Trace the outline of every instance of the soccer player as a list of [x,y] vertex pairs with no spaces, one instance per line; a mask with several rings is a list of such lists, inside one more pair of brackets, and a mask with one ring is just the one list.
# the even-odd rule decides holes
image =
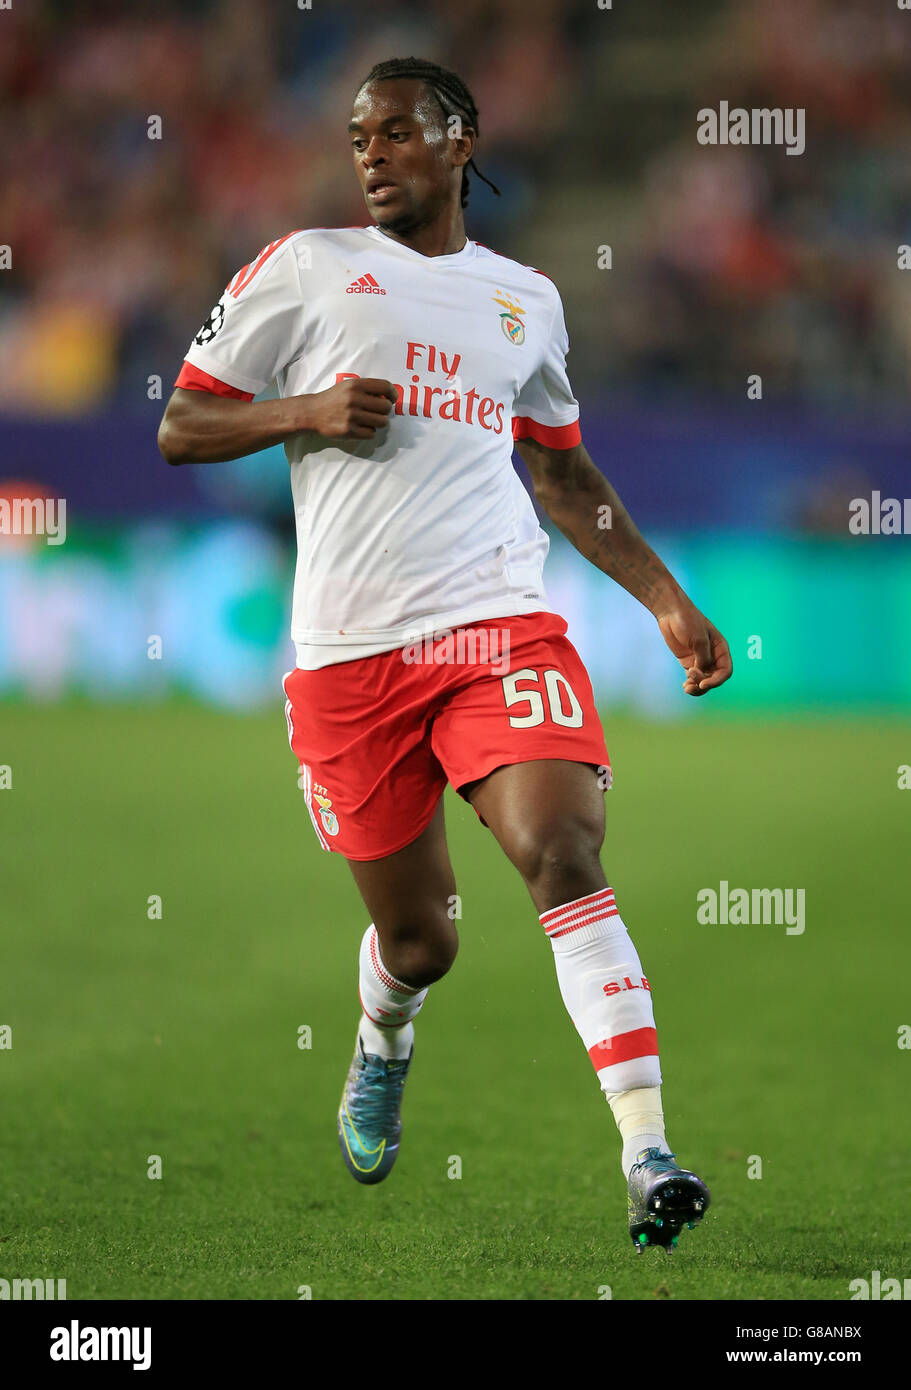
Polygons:
[[[283,441],[290,467],[299,548],[291,617],[297,664],[284,680],[289,735],[318,841],[347,859],[370,918],[359,956],[360,1024],[336,1124],[344,1160],[357,1181],[374,1184],[386,1178],[399,1150],[403,1090],[413,1055],[414,1021],[431,988],[452,966],[458,945],[450,908],[456,890],[444,830],[442,793],[447,780],[471,804],[523,878],[553,951],[558,985],[620,1129],[633,1244],[668,1246],[708,1208],[709,1191],[695,1173],[679,1167],[666,1142],[651,989],[600,863],[609,762],[590,682],[562,619],[549,609],[541,574],[549,542],[511,462],[514,443],[527,465],[538,502],[579,552],[648,607],[685,674],[684,692],[701,697],[732,675],[729,647],[650,549],[581,442],[578,407],[565,371],[568,343],[560,296],[548,277],[467,239],[463,219],[479,128],[474,98],[457,75],[430,62],[407,57],[374,66],[356,93],[349,128],[354,169],[363,191],[370,225],[293,232],[273,242],[233,277],[187,354],[159,430],[160,451],[172,465],[232,459]],[[253,401],[275,379],[279,399]]]

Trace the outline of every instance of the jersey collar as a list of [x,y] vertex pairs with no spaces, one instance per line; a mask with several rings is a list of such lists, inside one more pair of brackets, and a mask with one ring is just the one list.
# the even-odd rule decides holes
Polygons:
[[467,238],[465,245],[458,252],[434,257],[426,256],[410,247],[387,236],[374,225],[370,225],[365,230],[385,247],[400,252],[413,260],[419,261],[431,269],[462,264],[475,258],[478,244]]

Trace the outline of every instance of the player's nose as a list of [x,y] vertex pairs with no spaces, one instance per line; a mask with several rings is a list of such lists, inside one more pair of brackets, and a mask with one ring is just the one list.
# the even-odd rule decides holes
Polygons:
[[377,167],[386,163],[387,159],[382,146],[376,138],[369,142],[362,155],[362,161],[365,171],[368,175]]

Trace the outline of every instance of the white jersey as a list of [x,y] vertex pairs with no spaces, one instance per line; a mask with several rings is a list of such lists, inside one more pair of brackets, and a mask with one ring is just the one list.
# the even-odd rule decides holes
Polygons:
[[190,348],[177,385],[251,399],[275,379],[281,397],[319,392],[350,376],[384,378],[394,383],[398,397],[387,424],[368,440],[329,441],[314,433],[300,433],[287,441],[298,544],[291,631],[299,666],[310,669],[400,647],[435,632],[486,619],[549,609],[541,576],[549,542],[512,463],[513,439],[528,436],[563,449],[579,441],[578,410],[566,373],[567,336],[559,293],[548,277],[471,241],[454,254],[428,258],[372,227],[297,231],[274,243],[234,277]]

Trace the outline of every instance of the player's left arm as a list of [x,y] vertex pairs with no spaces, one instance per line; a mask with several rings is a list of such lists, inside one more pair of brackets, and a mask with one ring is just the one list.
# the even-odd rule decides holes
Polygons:
[[548,515],[579,552],[652,611],[664,639],[686,673],[683,689],[688,695],[699,696],[727,681],[732,674],[732,660],[727,641],[689,598],[639,532],[611,484],[595,465],[581,442],[565,449],[551,448],[530,437],[517,440],[515,445],[530,473],[536,497]]

